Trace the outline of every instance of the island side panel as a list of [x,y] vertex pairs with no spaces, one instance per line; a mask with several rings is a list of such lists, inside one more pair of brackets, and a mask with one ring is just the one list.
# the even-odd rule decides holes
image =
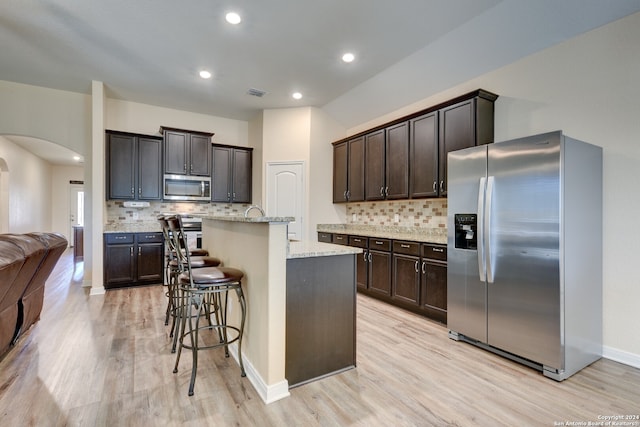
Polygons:
[[[287,225],[282,223],[255,223],[224,221],[204,218],[203,223],[203,247],[209,250],[210,254],[221,259],[223,265],[241,269],[245,274],[243,281],[243,289],[247,303],[247,316],[242,351],[244,359],[252,366],[260,377],[259,381],[268,388],[273,387],[277,388],[286,383],[285,374],[285,317]],[[231,320],[238,323],[240,311],[235,298],[230,298]],[[268,391],[263,391],[263,398],[270,400]]]
[[286,376],[290,387],[303,384],[327,375],[355,367],[356,357],[356,255],[338,255],[303,258],[292,258],[287,260],[286,319]]

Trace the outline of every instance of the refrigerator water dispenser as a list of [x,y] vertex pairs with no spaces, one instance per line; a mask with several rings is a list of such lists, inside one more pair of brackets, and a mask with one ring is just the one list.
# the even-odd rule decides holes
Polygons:
[[477,214],[454,214],[455,228],[455,248],[473,250],[477,250]]

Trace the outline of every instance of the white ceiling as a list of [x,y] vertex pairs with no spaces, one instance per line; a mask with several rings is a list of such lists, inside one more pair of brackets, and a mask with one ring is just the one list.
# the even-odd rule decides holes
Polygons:
[[[4,80],[89,94],[92,80],[104,81],[109,97],[247,121],[264,109],[304,106],[321,107],[349,128],[439,92],[566,39],[640,10],[640,0],[268,0],[119,0],[97,1],[75,0],[1,0],[0,5],[0,80]],[[239,11],[244,21],[236,27],[223,21],[226,11]],[[346,50],[354,53],[357,59],[349,65],[339,59]],[[196,74],[202,69],[209,69],[215,77],[202,81]],[[268,92],[261,98],[246,94],[251,87]],[[294,90],[304,94],[299,102],[290,97]]]

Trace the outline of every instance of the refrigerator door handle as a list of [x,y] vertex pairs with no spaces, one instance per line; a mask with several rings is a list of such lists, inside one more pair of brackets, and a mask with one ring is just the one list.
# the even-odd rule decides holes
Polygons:
[[486,237],[484,241],[485,249],[486,263],[487,283],[494,283],[494,271],[492,259],[491,232],[491,222],[492,203],[494,184],[494,176],[489,176],[487,180],[486,201],[484,219],[484,230]]
[[479,182],[477,211],[478,215],[477,220],[478,245],[477,250],[479,273],[479,277],[480,281],[486,281],[485,258],[484,249],[484,214],[486,179],[486,177],[481,177]]

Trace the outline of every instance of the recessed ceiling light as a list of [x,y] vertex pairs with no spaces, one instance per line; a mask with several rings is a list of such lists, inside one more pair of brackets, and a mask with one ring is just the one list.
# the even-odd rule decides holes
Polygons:
[[300,92],[296,92],[292,94],[292,97],[297,100],[298,100],[302,98],[302,94]]
[[200,77],[204,79],[208,79],[212,77],[212,73],[206,70],[203,70],[199,72]]
[[235,12],[230,12],[226,14],[225,18],[228,23],[235,25],[239,24],[241,22],[241,18],[239,14]]
[[344,55],[343,53],[342,59],[344,62],[349,63],[353,61],[354,61],[355,57],[353,53],[345,53]]
[[73,155],[73,160],[78,161],[82,160],[81,159],[81,157],[76,155],[74,157]]

